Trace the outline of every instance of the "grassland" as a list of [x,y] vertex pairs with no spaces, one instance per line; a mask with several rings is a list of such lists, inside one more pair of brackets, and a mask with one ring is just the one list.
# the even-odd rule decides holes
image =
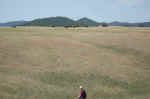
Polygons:
[[86,90],[88,95],[88,99],[150,99],[150,32],[150,28],[124,27],[110,27],[104,28],[100,27],[82,28],[67,28],[69,29],[61,28],[39,27],[19,27],[15,28],[7,27],[0,27],[0,99],[75,99],[79,92],[79,85],[83,85]]

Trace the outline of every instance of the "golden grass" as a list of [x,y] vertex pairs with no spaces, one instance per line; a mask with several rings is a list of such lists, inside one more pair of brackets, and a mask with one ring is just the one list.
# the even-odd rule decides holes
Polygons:
[[149,91],[150,93],[150,60],[150,48],[149,44],[150,40],[150,28],[126,27],[110,27],[104,28],[100,27],[78,28],[70,28],[66,29],[62,27],[55,28],[45,27],[19,27],[15,28],[7,27],[0,27],[0,99],[46,99],[50,98],[57,99],[70,99],[74,96],[78,94],[78,85],[83,84],[88,93],[88,98],[97,99],[99,98],[104,99],[146,99],[150,98]]

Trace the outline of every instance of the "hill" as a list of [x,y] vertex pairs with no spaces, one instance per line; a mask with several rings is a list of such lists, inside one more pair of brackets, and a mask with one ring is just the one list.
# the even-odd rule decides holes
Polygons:
[[86,18],[82,18],[76,21],[73,20],[69,18],[65,17],[51,17],[47,18],[43,18],[34,20],[29,22],[23,25],[26,26],[95,26],[99,25],[99,23],[90,19]]
[[79,26],[96,26],[100,24],[100,23],[97,22],[93,20],[86,18],[82,18],[78,20],[77,19],[77,24],[78,22]]
[[137,22],[138,26],[143,27],[150,27],[150,22],[144,22],[142,23],[138,23]]
[[69,18],[65,17],[48,17],[50,18],[46,18],[36,19],[25,24],[23,25],[26,26],[69,26],[76,25],[76,22],[73,20]]
[[3,23],[0,23],[0,26],[96,26],[104,24],[107,24],[113,26],[130,26],[134,27],[132,26],[143,27],[150,27],[150,22],[144,22],[136,23],[122,22],[116,21],[109,23],[101,22],[101,23],[85,17],[75,21],[75,20],[65,17],[57,16],[59,17],[53,17],[43,18],[37,19],[30,21],[15,21]]
[[116,21],[109,23],[109,25],[116,26],[132,26],[145,27],[150,27],[150,22],[145,22],[139,23],[135,23],[121,22]]
[[[52,17],[46,18],[36,19],[27,23],[26,23],[22,26],[96,26],[104,24],[106,22],[103,22],[101,23],[85,17],[80,19],[76,21],[72,19],[66,17],[62,17],[61,16],[57,17]],[[107,23],[108,24],[112,26],[133,26],[146,27],[150,27],[150,22],[137,23],[133,23],[125,22],[113,21],[115,22]]]
[[116,26],[132,26],[132,24],[127,22],[123,22],[116,21],[109,23],[109,25]]
[[13,22],[0,23],[0,26],[13,26],[26,24],[28,21],[11,21]]

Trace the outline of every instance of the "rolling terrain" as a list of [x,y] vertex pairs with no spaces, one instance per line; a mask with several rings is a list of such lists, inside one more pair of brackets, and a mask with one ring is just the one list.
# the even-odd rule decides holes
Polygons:
[[83,85],[87,92],[87,99],[150,99],[150,45],[149,47],[150,39],[150,28],[128,27],[110,27],[105,28],[101,27],[91,27],[87,28],[83,27],[75,28],[69,28],[57,27],[53,28],[49,27],[19,27],[15,28],[7,27],[0,27],[0,99],[77,99],[75,98],[79,93],[79,86]]
[[28,23],[28,21],[10,21],[12,22],[0,23],[0,26],[13,26],[22,25]]
[[55,17],[53,17],[41,18],[28,21],[13,21],[4,23],[0,23],[0,26],[40,26],[55,27],[60,27],[67,26],[72,27],[70,26],[81,27],[85,27],[90,26],[88,27],[97,26],[104,25],[104,24],[112,26],[119,26],[134,27],[150,27],[150,22],[142,22],[136,23],[122,22],[116,21],[108,23],[104,22],[98,22],[94,20],[84,17],[80,19],[76,20],[71,19],[71,18],[59,16]]
[[72,19],[66,17],[62,17],[60,16],[58,17],[50,17],[46,18],[36,19],[25,24],[22,26],[53,26],[58,27],[62,26],[60,27],[65,26],[82,26],[80,27],[85,26],[96,26],[101,24],[97,22],[87,18],[82,18],[76,21]]

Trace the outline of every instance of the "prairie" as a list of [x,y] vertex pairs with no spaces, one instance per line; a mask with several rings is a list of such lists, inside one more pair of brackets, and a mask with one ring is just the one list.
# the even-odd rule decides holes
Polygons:
[[105,27],[72,28],[54,27],[56,28],[46,27],[19,27],[15,28],[7,27],[0,27],[0,99],[77,99],[75,98],[79,93],[79,86],[82,85],[87,92],[87,99],[150,99],[150,32],[150,28],[126,27]]

